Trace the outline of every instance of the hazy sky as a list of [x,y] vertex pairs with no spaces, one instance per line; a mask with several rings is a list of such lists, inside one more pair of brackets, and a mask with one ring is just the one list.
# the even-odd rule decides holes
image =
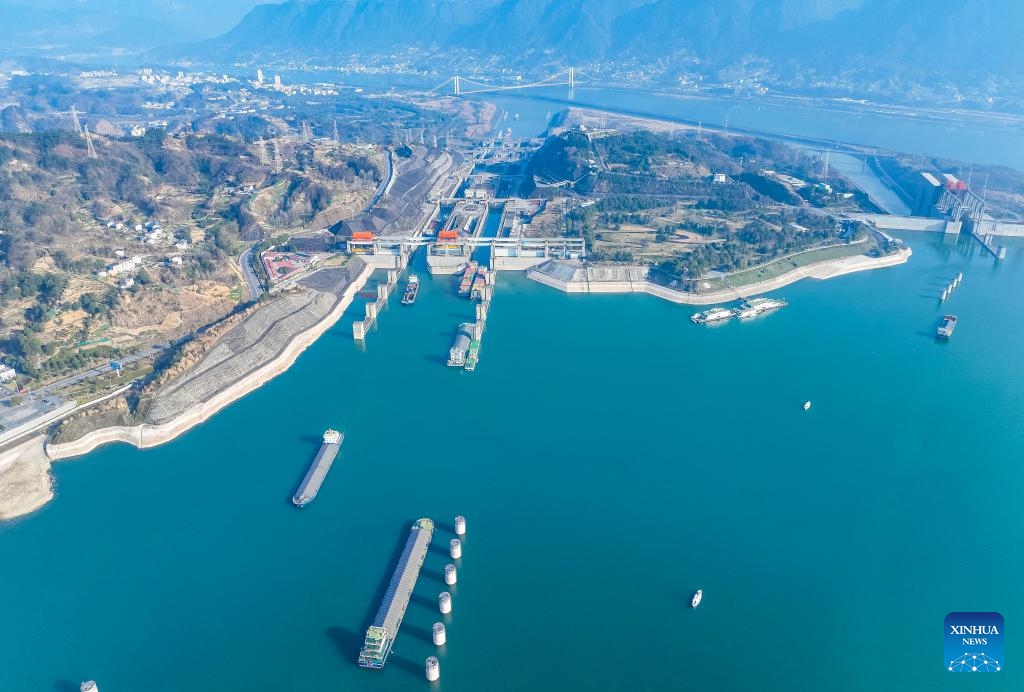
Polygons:
[[163,19],[205,36],[214,36],[230,29],[254,6],[273,0],[199,0],[0,0],[4,3],[51,9],[86,8],[106,13],[113,11],[128,15]]

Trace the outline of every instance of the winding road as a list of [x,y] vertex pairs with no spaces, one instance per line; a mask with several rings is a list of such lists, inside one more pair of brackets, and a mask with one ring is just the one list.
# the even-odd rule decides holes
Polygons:
[[263,288],[256,275],[253,263],[253,255],[256,245],[252,245],[245,250],[239,257],[238,263],[249,292],[250,300],[254,301],[259,299],[263,292]]

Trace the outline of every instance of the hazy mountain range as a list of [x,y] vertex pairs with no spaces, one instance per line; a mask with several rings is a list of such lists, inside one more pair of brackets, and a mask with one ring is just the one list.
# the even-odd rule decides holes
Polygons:
[[837,65],[914,62],[907,67],[946,73],[976,69],[981,62],[994,69],[1024,66],[1022,42],[1015,36],[1024,24],[1024,3],[1016,0],[656,0],[293,0],[254,7],[233,30],[203,46],[205,52],[237,56],[281,53],[323,56],[354,51],[384,54],[408,47],[439,51],[455,46],[534,61],[541,55],[553,61],[576,62],[632,58],[668,63],[683,56],[720,64],[747,56],[765,57],[777,62],[825,63]]
[[[6,41],[8,50],[54,42],[71,48],[87,40],[106,47],[120,43],[151,61],[208,64],[308,59],[328,64],[395,56],[393,61],[444,74],[462,64],[498,65],[537,75],[554,66],[587,65],[635,68],[671,81],[681,73],[745,76],[775,84],[843,84],[852,95],[865,88],[898,95],[919,86],[935,93],[969,94],[969,100],[984,103],[988,93],[1004,100],[1008,90],[1024,98],[1024,88],[1014,74],[1024,63],[1024,42],[1015,35],[1024,24],[1024,1],[1008,0],[297,0],[254,6],[251,0],[0,0],[0,44]],[[199,39],[234,25],[216,38]]]

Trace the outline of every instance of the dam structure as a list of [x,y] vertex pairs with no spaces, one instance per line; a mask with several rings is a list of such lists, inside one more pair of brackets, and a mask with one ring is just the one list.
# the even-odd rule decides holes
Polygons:
[[372,624],[367,630],[363,646],[358,657],[358,665],[365,668],[382,669],[392,649],[407,608],[433,535],[434,525],[432,519],[422,518],[414,523],[390,582]]

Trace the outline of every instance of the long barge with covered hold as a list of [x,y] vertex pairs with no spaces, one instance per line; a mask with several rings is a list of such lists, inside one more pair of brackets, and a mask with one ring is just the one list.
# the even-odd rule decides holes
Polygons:
[[303,507],[315,498],[334,460],[339,452],[344,439],[344,433],[329,429],[323,434],[323,443],[299,487],[292,499],[293,504],[298,507]]
[[421,518],[413,524],[411,531],[380,606],[372,623],[366,633],[363,646],[358,655],[358,665],[365,668],[382,669],[392,649],[407,608],[433,535],[434,525],[433,521],[427,518]]
[[473,338],[473,323],[463,323],[459,325],[453,345],[449,352],[449,359],[447,363],[448,367],[465,367],[467,357]]

